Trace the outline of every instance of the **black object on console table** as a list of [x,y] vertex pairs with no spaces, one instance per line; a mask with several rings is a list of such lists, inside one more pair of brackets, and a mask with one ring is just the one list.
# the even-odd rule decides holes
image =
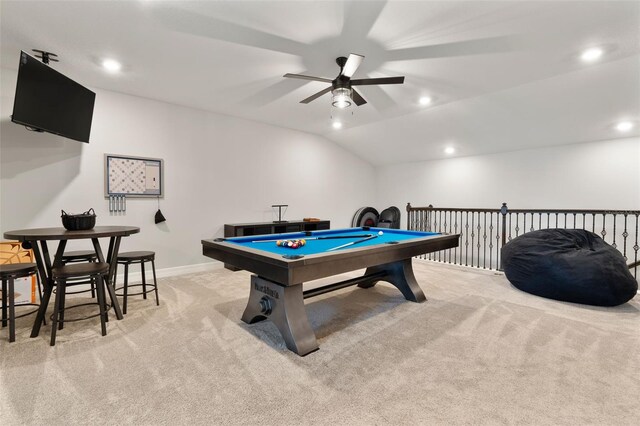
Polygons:
[[[224,238],[243,236],[274,234],[293,232],[298,232],[322,230],[330,229],[330,220],[316,220],[312,221],[296,220],[292,220],[280,223],[266,222],[227,224],[224,225]],[[225,263],[225,268],[235,271],[239,269]]]

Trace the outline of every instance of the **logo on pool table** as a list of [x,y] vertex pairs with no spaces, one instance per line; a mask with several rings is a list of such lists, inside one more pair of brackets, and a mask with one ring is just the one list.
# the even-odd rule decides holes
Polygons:
[[279,293],[275,291],[270,288],[266,285],[261,285],[256,282],[255,284],[254,282],[254,288],[255,290],[263,293],[274,298],[275,299],[279,299]]

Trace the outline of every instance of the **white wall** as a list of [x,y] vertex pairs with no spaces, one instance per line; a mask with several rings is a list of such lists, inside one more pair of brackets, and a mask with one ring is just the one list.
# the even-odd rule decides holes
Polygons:
[[640,137],[536,149],[433,161],[382,166],[376,169],[377,208],[382,209],[392,205],[399,207],[403,213],[403,228],[406,220],[405,208],[408,201],[414,206],[456,207],[499,208],[502,202],[507,202],[510,208],[609,209],[640,210]]
[[[16,78],[15,72],[2,69],[0,125],[0,231],[36,227],[60,226],[61,209],[75,213],[95,208],[98,225],[133,225],[141,227],[141,233],[124,239],[120,250],[156,250],[159,269],[213,261],[201,255],[200,239],[223,235],[223,223],[273,221],[271,204],[290,204],[285,219],[299,219],[312,216],[330,220],[333,228],[349,226],[353,213],[360,207],[370,204],[375,197],[375,187],[364,183],[374,181],[374,167],[322,137],[212,113],[96,89],[97,94],[90,143],[85,144],[45,133],[28,132],[24,127],[10,122]],[[105,153],[164,158],[166,194],[159,204],[168,222],[156,226],[153,220],[157,207],[156,199],[128,199],[126,215],[109,214],[103,187],[104,176],[103,157]]]

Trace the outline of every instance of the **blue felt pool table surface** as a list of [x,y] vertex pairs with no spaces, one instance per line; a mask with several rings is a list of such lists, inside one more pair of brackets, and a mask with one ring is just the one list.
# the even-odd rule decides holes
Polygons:
[[[324,253],[336,253],[349,250],[422,238],[441,235],[440,233],[424,232],[372,227],[368,229],[360,227],[353,228],[317,231],[311,231],[309,236],[304,232],[238,237],[225,239],[226,242],[237,244],[244,247],[261,250],[280,255],[310,255]],[[287,240],[305,239],[307,244],[296,249],[276,245],[276,239]],[[370,235],[375,236],[375,238],[332,251],[327,250],[352,242],[360,240]],[[316,237],[334,237],[336,236],[353,236],[353,238],[312,239]]]

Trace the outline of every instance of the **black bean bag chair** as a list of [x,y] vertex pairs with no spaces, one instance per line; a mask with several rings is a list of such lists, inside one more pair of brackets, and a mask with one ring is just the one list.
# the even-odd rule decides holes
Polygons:
[[630,273],[622,254],[594,233],[579,229],[547,229],[525,233],[505,245],[501,250],[503,268],[506,276],[515,287],[523,291],[550,299],[599,306],[616,306],[627,302],[637,294],[638,283]]

